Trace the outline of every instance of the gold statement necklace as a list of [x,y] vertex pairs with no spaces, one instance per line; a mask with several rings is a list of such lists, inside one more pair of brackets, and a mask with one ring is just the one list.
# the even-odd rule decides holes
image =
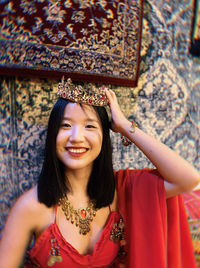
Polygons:
[[90,224],[95,216],[96,216],[96,212],[97,210],[95,207],[95,202],[91,200],[90,199],[88,207],[84,208],[75,209],[72,205],[68,199],[66,195],[65,195],[61,198],[60,199],[58,205],[60,205],[64,213],[66,218],[69,222],[70,219],[72,224],[76,223],[74,224],[76,225],[74,226],[79,227],[79,233],[83,235],[86,235],[90,230]]

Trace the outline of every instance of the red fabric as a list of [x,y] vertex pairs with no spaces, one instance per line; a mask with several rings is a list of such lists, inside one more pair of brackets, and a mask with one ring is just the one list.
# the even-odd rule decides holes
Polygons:
[[183,196],[183,198],[186,210],[186,213],[189,218],[193,220],[200,220],[200,190],[195,190],[193,191],[188,193],[184,193]]
[[[181,196],[171,198],[166,201],[163,179],[156,170],[145,169],[139,170],[127,170],[115,171],[116,183],[116,187],[118,194],[118,209],[124,220],[125,226],[125,233],[127,258],[123,267],[116,263],[111,267],[142,268],[195,268],[195,262],[190,234],[184,207],[183,201]],[[53,267],[88,267],[108,267],[117,254],[119,247],[110,240],[110,232],[114,222],[119,219],[119,215],[115,212],[111,212],[110,216],[98,242],[96,244],[92,255],[81,255],[63,238],[56,224],[52,224],[40,237],[31,252],[31,258],[35,257],[42,267],[47,267],[47,261],[49,257],[51,245],[50,244],[51,235],[59,241],[61,257],[63,257],[63,261],[54,265]]]
[[[92,254],[82,255],[72,246],[65,240],[60,232],[58,227],[55,223],[50,225],[42,234],[38,239],[33,247],[30,252],[31,261],[39,264],[39,267],[49,267],[47,264],[50,254],[51,248],[51,244],[50,240],[55,238],[57,240],[56,245],[59,245],[59,250],[62,257],[62,262],[57,262],[52,266],[55,268],[62,268],[67,267],[74,268],[83,267],[81,268],[98,267],[104,267],[109,265],[116,258],[119,248],[119,244],[115,243],[110,240],[110,232],[112,228],[113,224],[119,220],[119,216],[116,211],[111,212],[104,229],[99,239],[95,245],[94,249]],[[32,265],[34,264],[26,265],[26,268],[30,267],[36,267]]]
[[189,230],[184,204],[182,196],[171,198],[167,201],[168,219],[168,238],[169,236],[168,243],[168,264],[170,268],[177,267],[185,268],[196,267],[195,262],[194,255],[194,251],[191,240],[191,236]]
[[119,204],[119,210],[123,217],[125,222],[128,258],[125,267],[136,268],[195,268],[195,262],[190,234],[186,216],[184,209],[183,201],[181,196],[171,198],[166,201],[164,186],[163,181],[156,170],[142,169],[144,170],[121,170],[116,173],[116,180],[118,192]]

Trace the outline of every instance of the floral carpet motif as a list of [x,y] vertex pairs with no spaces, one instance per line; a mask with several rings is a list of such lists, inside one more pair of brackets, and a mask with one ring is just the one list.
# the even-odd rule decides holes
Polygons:
[[[116,92],[120,105],[127,118],[136,121],[143,130],[156,137],[176,151],[200,171],[200,61],[199,57],[194,60],[189,53],[191,23],[193,12],[193,4],[191,0],[174,1],[168,0],[153,0],[145,2],[144,11],[143,30],[140,67],[141,73],[137,88],[112,85],[112,89]],[[20,194],[28,189],[36,182],[41,168],[46,132],[47,119],[52,106],[56,99],[55,93],[58,80],[52,79],[39,79],[0,76],[0,156],[0,190],[1,208],[0,223],[2,228],[9,211],[12,205]],[[112,133],[114,169],[154,167],[136,146],[123,147],[121,143],[120,134]],[[195,191],[184,196],[189,225],[193,242],[195,255],[198,268],[200,267],[200,252],[199,248],[200,232],[199,191]]]
[[133,86],[137,85],[140,58],[140,47],[142,22],[143,0],[125,1],[76,1],[70,0],[66,1],[40,0],[33,1],[27,0],[16,0],[14,1],[1,1],[0,6],[0,72],[7,73],[13,68],[17,74],[24,74],[31,75],[36,74],[41,77],[52,76],[59,78],[64,74],[76,79],[78,74],[79,79],[112,83]]

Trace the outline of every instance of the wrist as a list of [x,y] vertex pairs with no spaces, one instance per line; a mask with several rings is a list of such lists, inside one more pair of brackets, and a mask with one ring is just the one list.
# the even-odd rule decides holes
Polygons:
[[121,136],[122,144],[125,146],[127,146],[133,143],[132,142],[129,138],[126,137],[132,135],[135,131],[135,130],[138,126],[138,124],[136,122],[132,121],[128,121],[129,124],[126,126],[125,131],[121,132]]

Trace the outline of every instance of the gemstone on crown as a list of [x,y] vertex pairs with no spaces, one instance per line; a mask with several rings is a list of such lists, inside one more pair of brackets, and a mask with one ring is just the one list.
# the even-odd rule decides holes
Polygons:
[[67,99],[73,102],[83,103],[96,106],[105,106],[108,104],[108,100],[105,93],[105,89],[110,89],[104,85],[100,88],[96,88],[93,84],[89,83],[84,89],[81,85],[74,85],[71,79],[72,78],[68,78],[66,83],[64,80],[64,76],[63,76],[61,81],[58,85],[58,88],[57,95],[62,98]]

